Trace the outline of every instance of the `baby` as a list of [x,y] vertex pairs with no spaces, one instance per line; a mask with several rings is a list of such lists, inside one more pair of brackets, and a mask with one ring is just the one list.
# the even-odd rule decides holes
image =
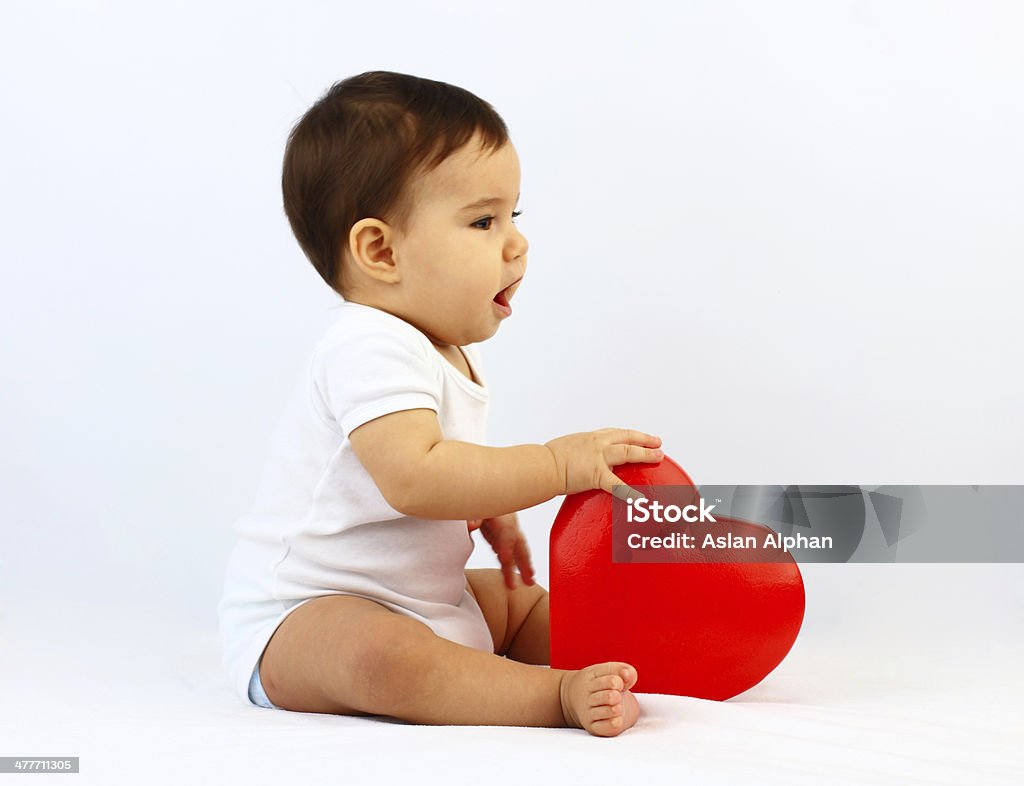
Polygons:
[[[375,70],[338,82],[298,121],[288,140],[282,176],[285,212],[301,247],[325,282],[343,298],[338,318],[315,348],[276,432],[254,509],[234,526],[239,539],[229,561],[219,613],[226,663],[235,689],[253,704],[300,712],[387,716],[422,724],[579,727],[596,736],[615,736],[637,722],[636,669],[624,662],[598,663],[579,670],[550,669],[548,592],[534,581],[531,557],[515,513],[565,494],[623,486],[611,469],[624,463],[661,461],[660,438],[635,430],[609,428],[564,436],[543,444],[485,447],[489,387],[485,387],[478,344],[495,335],[526,272],[528,243],[513,221],[520,188],[520,166],[505,124],[489,104],[459,87],[402,74]],[[501,569],[465,570],[476,528],[496,552]]]

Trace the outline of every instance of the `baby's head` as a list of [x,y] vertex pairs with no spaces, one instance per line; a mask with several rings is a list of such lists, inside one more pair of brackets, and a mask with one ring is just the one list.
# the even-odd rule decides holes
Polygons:
[[513,222],[520,189],[519,161],[503,120],[488,103],[460,87],[403,74],[374,70],[336,83],[307,111],[291,131],[285,152],[282,179],[285,212],[300,246],[326,283],[346,300],[382,308],[415,325],[437,344],[461,346],[490,338],[508,313],[507,302],[526,270],[528,243]]

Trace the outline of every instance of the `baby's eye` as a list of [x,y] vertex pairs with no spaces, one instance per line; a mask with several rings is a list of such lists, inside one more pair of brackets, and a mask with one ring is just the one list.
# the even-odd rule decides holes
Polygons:
[[[479,220],[470,226],[476,226],[484,222],[490,222],[494,220],[494,216],[489,216]],[[513,220],[522,214],[523,211],[514,211],[512,214],[512,218]],[[483,229],[490,229],[490,223],[487,227],[479,227]]]

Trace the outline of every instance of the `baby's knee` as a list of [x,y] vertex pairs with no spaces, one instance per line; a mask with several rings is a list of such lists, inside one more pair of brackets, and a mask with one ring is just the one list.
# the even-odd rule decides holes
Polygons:
[[536,605],[541,601],[549,597],[549,591],[541,585],[537,583],[530,585],[523,584],[521,578],[518,580],[517,587],[512,594],[521,593],[524,601],[528,600],[531,606]]
[[430,627],[416,619],[392,611],[390,615],[378,618],[359,631],[359,641],[358,652],[354,659],[356,668],[371,681],[375,679],[386,679],[404,671],[412,660],[422,657],[422,653],[437,636]]
[[547,608],[549,593],[545,588],[538,584],[528,585],[518,583],[516,589],[508,591],[508,632],[510,636],[514,636],[518,630],[533,613],[539,608]]

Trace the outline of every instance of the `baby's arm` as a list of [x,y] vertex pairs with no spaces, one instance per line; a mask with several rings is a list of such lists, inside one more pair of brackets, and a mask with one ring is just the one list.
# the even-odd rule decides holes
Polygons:
[[354,451],[390,505],[401,513],[425,519],[486,519],[528,508],[560,495],[600,488],[612,494],[623,484],[611,468],[626,463],[658,463],[664,454],[654,448],[661,443],[660,438],[633,429],[609,428],[567,435],[545,443],[496,448],[455,440],[444,440],[435,411],[427,409],[413,409],[388,414],[355,428],[349,435]]
[[565,492],[564,476],[552,451],[543,444],[528,444],[509,447],[489,447],[462,441],[443,439],[436,413],[428,409],[414,409],[392,413],[370,421],[353,430],[349,436],[353,450],[390,505],[403,514],[425,519],[481,519],[494,517],[532,507]]

